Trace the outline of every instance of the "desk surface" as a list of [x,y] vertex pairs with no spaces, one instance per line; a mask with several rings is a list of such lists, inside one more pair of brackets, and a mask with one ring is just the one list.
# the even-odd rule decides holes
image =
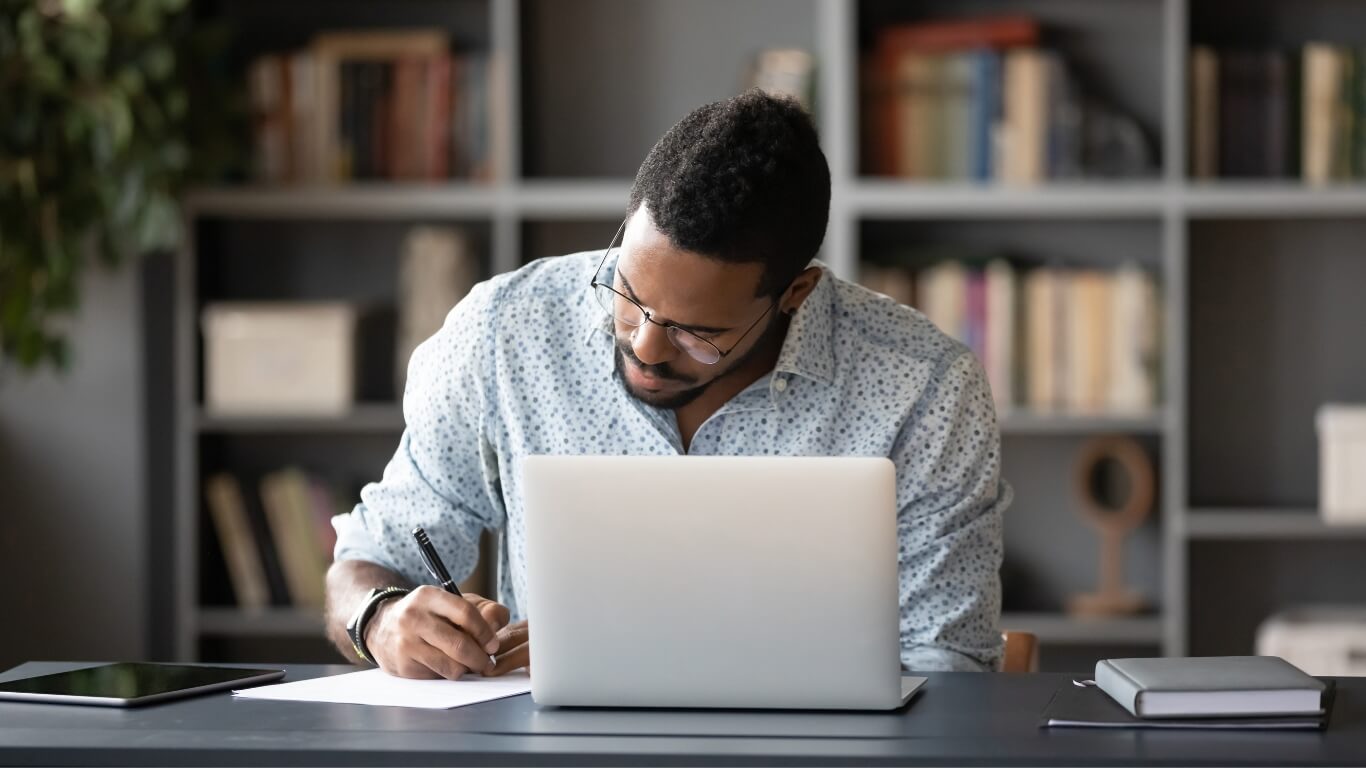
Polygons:
[[[242,700],[225,693],[132,709],[13,703],[0,703],[0,765],[194,765],[211,766],[635,764],[678,765],[703,764],[1024,765],[1296,765],[1337,766],[1366,764],[1366,678],[1340,678],[1331,724],[1325,732],[1191,732],[1038,728],[1039,714],[1065,675],[935,674],[909,706],[891,713],[602,710],[539,708],[526,695],[453,710],[435,710]],[[25,664],[0,675],[3,680],[86,665],[48,662]],[[343,666],[290,665],[286,681],[351,670]]]

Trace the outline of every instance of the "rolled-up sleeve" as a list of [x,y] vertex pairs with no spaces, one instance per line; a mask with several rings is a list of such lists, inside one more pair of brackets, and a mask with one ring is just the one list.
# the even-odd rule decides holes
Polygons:
[[423,525],[457,581],[468,576],[477,565],[480,534],[484,529],[501,527],[504,514],[495,456],[488,439],[488,404],[494,401],[488,393],[491,336],[497,281],[479,284],[448,315],[441,329],[417,348],[410,361],[403,401],[405,428],[396,451],[379,480],[364,486],[353,512],[333,518],[338,537],[334,555],[335,560],[359,559],[377,563],[418,584],[428,580],[411,533],[414,526]]
[[1000,476],[1000,440],[991,393],[980,364],[971,353],[963,351],[945,362],[901,429],[893,453],[898,475],[898,521],[901,658],[903,669],[921,671],[995,669],[1001,656],[999,570],[1003,553],[1001,515],[1011,500],[1011,489]]

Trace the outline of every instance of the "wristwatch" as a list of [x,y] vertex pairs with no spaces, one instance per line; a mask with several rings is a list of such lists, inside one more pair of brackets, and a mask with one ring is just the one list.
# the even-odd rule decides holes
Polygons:
[[367,594],[365,599],[347,623],[346,629],[358,657],[366,663],[377,664],[371,656],[364,641],[365,629],[369,620],[384,600],[402,597],[410,593],[411,589],[391,586],[371,589]]

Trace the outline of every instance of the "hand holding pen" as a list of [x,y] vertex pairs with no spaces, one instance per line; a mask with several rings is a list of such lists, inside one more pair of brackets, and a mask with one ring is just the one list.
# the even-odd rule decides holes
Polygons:
[[[464,597],[442,561],[424,528],[418,526],[413,529],[412,534],[418,545],[421,556],[428,571],[439,587],[448,593],[462,598]],[[496,639],[484,648],[490,654],[488,657],[489,665],[488,672],[498,663],[492,654],[497,651],[497,643]]]

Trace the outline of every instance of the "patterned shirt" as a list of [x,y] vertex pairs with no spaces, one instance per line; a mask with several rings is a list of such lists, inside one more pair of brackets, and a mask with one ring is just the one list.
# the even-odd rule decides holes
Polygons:
[[[995,668],[1001,656],[999,568],[1002,556],[1001,514],[1011,501],[1011,489],[999,476],[1000,444],[991,394],[977,359],[913,309],[834,276],[829,269],[793,316],[775,367],[719,408],[697,431],[687,452],[696,455],[888,456],[896,465],[901,661],[908,670],[971,670]],[[588,288],[602,251],[540,260],[480,284],[450,312],[442,329],[419,347],[411,359],[403,403],[406,428],[381,480],[366,486],[352,514],[337,517],[336,559],[362,559],[380,564],[419,584],[428,580],[409,531],[422,524],[458,579],[474,570],[482,530],[502,529],[496,596],[518,620],[526,603],[525,515],[520,466],[526,456],[538,454],[676,455],[685,453],[674,414],[631,398],[613,365],[612,327]]]

